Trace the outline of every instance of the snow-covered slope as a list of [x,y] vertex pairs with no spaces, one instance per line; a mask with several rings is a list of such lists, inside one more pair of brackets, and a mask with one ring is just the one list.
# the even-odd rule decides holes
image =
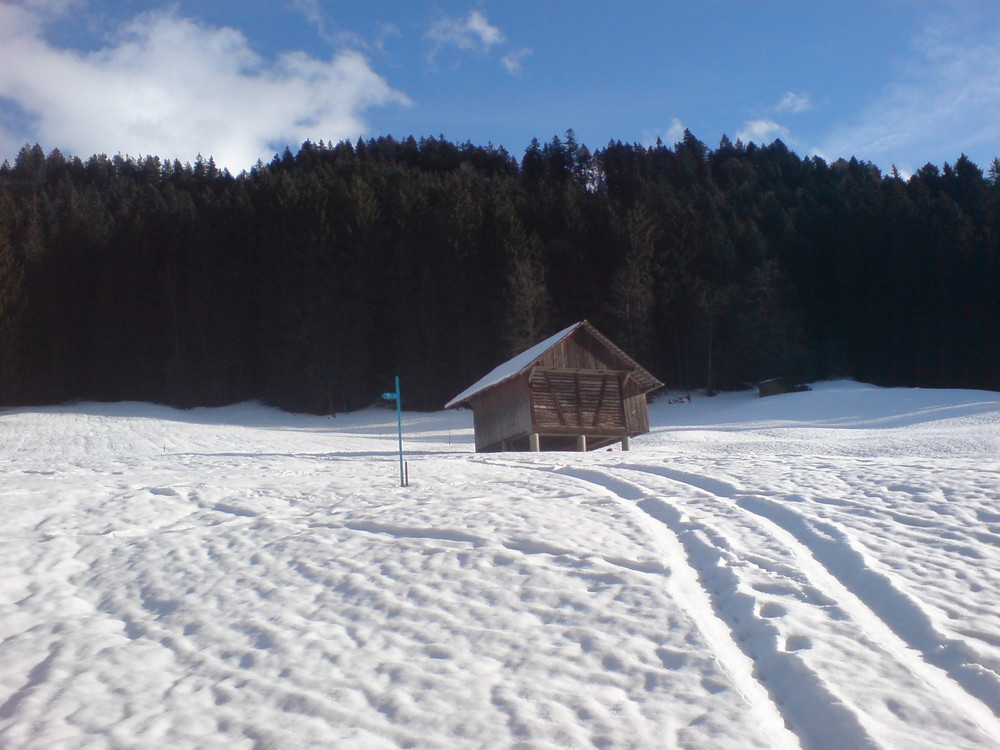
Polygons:
[[411,486],[398,488],[394,413],[373,410],[331,419],[293,416],[255,405],[183,412],[144,404],[89,404],[0,412],[0,747],[6,748],[797,748],[982,748],[1000,744],[1000,393],[887,389],[840,382],[820,384],[811,392],[760,399],[744,393],[652,407],[653,433],[634,440],[632,452],[474,455],[469,412],[404,415]]

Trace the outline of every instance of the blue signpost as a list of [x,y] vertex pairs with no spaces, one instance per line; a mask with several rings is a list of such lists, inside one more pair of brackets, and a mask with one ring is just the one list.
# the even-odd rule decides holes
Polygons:
[[401,393],[399,376],[395,376],[395,392],[387,393],[382,393],[382,398],[388,400],[395,400],[396,404],[397,414],[398,450],[399,456],[400,486],[404,488],[408,484],[404,469],[402,441],[401,410]]

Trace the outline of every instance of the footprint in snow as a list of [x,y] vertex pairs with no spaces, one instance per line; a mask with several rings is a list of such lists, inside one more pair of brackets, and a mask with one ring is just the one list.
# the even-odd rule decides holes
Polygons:
[[726,685],[704,677],[701,682],[702,687],[711,694],[717,694],[723,692],[728,689]]
[[809,637],[801,635],[791,635],[786,639],[785,646],[785,651],[790,652],[810,649],[812,646],[812,642]]
[[219,502],[212,506],[212,510],[233,515],[245,517],[255,517],[259,514],[253,510],[235,505],[222,502]]
[[683,667],[687,662],[687,655],[683,652],[677,651],[673,651],[663,648],[658,648],[656,654],[664,668],[671,670],[677,670]]
[[768,618],[775,618],[784,616],[787,612],[786,608],[782,605],[775,602],[768,602],[761,605],[759,612],[761,617]]
[[178,492],[174,489],[169,487],[163,488],[148,488],[148,493],[159,496],[177,496]]
[[602,660],[602,665],[606,670],[620,672],[625,670],[624,663],[617,657],[613,655],[605,655]]

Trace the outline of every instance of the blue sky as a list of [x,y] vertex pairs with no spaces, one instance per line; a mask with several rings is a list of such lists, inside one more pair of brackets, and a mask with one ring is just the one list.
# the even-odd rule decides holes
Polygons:
[[940,165],[964,153],[985,169],[1000,152],[1000,2],[993,0],[690,0],[686,2],[609,0],[440,0],[436,2],[316,0],[114,0],[0,0],[0,158],[11,158],[26,141],[84,157],[94,153],[154,154],[189,162],[200,152],[236,172],[306,139],[331,141],[383,135],[446,136],[449,140],[501,145],[518,158],[534,136],[543,142],[570,129],[593,150],[614,140],[674,143],[686,127],[712,148],[723,135],[763,144],[779,137],[800,155],[818,154],[829,160],[851,156],[910,172],[929,162]]

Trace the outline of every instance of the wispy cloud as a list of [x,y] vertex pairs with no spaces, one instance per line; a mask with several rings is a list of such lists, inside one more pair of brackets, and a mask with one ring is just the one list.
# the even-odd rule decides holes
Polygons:
[[790,132],[788,128],[772,120],[764,119],[745,121],[742,128],[737,134],[737,138],[745,143],[753,142],[761,145],[769,143],[779,138],[785,140],[789,138]]
[[87,0],[22,0],[18,4],[25,8],[35,12],[43,13],[49,16],[58,16],[66,13],[74,8],[79,7],[85,4]]
[[814,107],[808,95],[804,92],[786,92],[775,107],[775,111],[782,112],[799,113],[809,111]]
[[89,54],[56,47],[45,41],[38,13],[0,2],[0,97],[10,99],[32,119],[25,132],[0,131],[0,151],[8,157],[28,139],[84,156],[95,152],[145,154],[190,160],[199,152],[236,172],[249,167],[259,158],[266,160],[286,144],[297,145],[306,139],[338,140],[357,137],[365,131],[364,115],[370,107],[408,104],[409,100],[372,70],[363,54],[345,50],[324,61],[300,52],[288,52],[269,62],[255,54],[241,32],[231,28],[209,26],[165,11],[137,16],[122,28],[112,44]]
[[320,38],[332,46],[338,47],[346,47],[363,50],[368,50],[369,46],[360,35],[350,31],[338,30],[318,0],[291,0],[291,7],[301,13],[307,22],[314,27]]
[[387,44],[388,40],[394,38],[402,38],[402,33],[397,25],[390,23],[380,23],[378,26],[378,35],[374,44],[375,50],[381,53],[386,52]]
[[953,161],[961,152],[982,154],[988,159],[1000,152],[1000,36],[995,9],[982,11],[986,5],[950,6],[963,11],[949,15],[938,14],[928,17],[925,27],[907,53],[893,79],[887,84],[878,100],[870,103],[851,121],[835,129],[824,141],[821,151],[834,157],[854,155],[877,163],[884,168],[892,162],[911,170],[927,162]]
[[[425,37],[433,43],[426,58],[433,64],[443,51],[449,48],[463,52],[487,55],[497,50],[507,42],[507,38],[497,26],[491,24],[480,10],[471,10],[466,17],[450,16],[441,18],[433,23]],[[532,50],[524,48],[507,52],[500,59],[500,63],[507,73],[516,76],[523,72],[525,60],[532,54]]]
[[448,46],[453,46],[465,51],[485,51],[505,41],[505,36],[498,28],[490,24],[484,14],[477,10],[471,10],[466,18],[452,17],[441,18],[432,25],[427,35],[435,44],[437,49]]
[[507,72],[512,75],[519,75],[523,72],[524,62],[532,53],[531,49],[523,48],[507,54],[501,58],[501,62]]
[[308,22],[316,26],[324,26],[326,22],[326,17],[318,0],[291,0],[291,6],[295,9],[302,13]]

